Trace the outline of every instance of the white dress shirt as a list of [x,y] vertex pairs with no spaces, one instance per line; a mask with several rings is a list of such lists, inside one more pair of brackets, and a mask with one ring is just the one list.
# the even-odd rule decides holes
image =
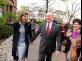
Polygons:
[[[52,23],[52,21],[49,25],[51,31]],[[48,23],[46,25],[46,30],[47,32]]]

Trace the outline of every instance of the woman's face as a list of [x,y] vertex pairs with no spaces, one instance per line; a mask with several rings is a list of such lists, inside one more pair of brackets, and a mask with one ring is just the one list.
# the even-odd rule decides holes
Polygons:
[[63,28],[65,25],[66,24],[62,24]]
[[34,19],[31,20],[34,22]]
[[82,26],[78,24],[80,23],[76,22],[73,24],[74,29],[77,30]]
[[28,15],[24,15],[23,17],[22,15],[22,21],[25,23],[27,21],[28,17]]

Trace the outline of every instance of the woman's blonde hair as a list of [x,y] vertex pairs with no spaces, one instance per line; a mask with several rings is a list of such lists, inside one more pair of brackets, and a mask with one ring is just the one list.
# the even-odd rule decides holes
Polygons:
[[61,24],[65,26],[67,24],[65,22],[61,22],[63,23]]
[[[28,13],[24,11],[22,11],[19,15],[18,21],[21,23],[22,23],[22,16],[27,15],[28,15]],[[27,22],[28,21],[24,22],[27,23]]]

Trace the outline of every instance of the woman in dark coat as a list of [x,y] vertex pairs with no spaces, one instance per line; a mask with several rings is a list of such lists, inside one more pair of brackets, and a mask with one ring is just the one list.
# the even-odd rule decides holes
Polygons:
[[[28,17],[28,13],[23,11],[23,12],[20,13],[18,20],[18,22],[15,22],[13,25],[14,29],[13,42],[12,51],[12,55],[14,58],[14,60],[18,60],[18,57],[21,61],[25,61],[25,56],[27,59],[28,54],[29,42],[29,38],[30,36],[30,40],[32,36],[31,28],[31,24],[27,22]],[[29,37],[28,36],[29,34]]]

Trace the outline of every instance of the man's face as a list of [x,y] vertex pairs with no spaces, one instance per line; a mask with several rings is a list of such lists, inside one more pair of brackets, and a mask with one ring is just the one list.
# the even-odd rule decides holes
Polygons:
[[45,22],[44,20],[43,22]]
[[70,24],[70,22],[67,22],[67,24]]
[[51,23],[53,19],[52,14],[51,13],[47,13],[46,16],[46,21],[49,23]]
[[53,19],[56,20],[56,18]]

